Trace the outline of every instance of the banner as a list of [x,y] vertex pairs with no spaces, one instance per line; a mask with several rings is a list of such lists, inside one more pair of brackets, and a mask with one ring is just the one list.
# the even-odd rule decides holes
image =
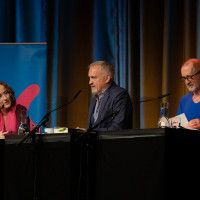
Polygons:
[[31,119],[34,124],[38,124],[41,119],[46,113],[46,55],[47,47],[46,43],[24,43],[6,44],[2,43],[4,44],[0,44],[0,81],[4,81],[11,87],[12,87],[15,92],[15,96],[18,103],[24,105],[29,111],[29,115]]

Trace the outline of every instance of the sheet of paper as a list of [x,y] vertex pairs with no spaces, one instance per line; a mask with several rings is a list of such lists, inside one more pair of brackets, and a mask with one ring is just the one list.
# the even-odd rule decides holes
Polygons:
[[186,119],[185,113],[183,113],[181,114],[171,118],[169,118],[170,122],[170,124],[173,124],[173,122],[177,122],[177,118],[180,119],[180,125],[178,125],[186,129],[194,130],[198,130],[199,129],[194,129],[187,126],[188,122],[187,117]]
[[186,119],[185,113],[183,113],[181,114],[176,116],[169,119],[170,121],[171,122],[172,122],[178,118],[180,119],[180,126],[185,127],[186,127],[186,126],[188,122],[187,117]]

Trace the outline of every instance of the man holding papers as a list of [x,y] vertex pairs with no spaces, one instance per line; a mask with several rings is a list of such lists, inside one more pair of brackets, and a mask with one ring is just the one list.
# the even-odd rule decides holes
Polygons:
[[184,113],[189,121],[187,125],[189,128],[196,129],[200,129],[200,60],[193,58],[188,60],[182,65],[181,70],[181,75],[183,75],[179,78],[183,81],[190,92],[182,97],[180,101],[180,102],[177,115]]

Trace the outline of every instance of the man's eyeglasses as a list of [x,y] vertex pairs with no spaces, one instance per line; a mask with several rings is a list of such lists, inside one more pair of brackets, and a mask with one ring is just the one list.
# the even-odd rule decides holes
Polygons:
[[184,76],[180,77],[181,82],[182,81],[185,81],[187,79],[189,81],[193,80],[194,76],[198,75],[200,72],[199,70],[197,73],[193,75],[189,75],[185,77]]

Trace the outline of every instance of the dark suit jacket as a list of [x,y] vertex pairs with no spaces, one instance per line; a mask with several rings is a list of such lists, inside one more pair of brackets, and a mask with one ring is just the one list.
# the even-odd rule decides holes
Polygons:
[[114,130],[127,129],[131,129],[132,127],[132,105],[130,97],[128,93],[125,89],[118,86],[113,82],[110,87],[106,90],[104,97],[103,97],[101,106],[99,111],[98,118],[94,124],[91,124],[93,116],[93,112],[95,107],[96,102],[96,98],[94,96],[90,104],[87,129],[91,128],[97,124],[102,120],[103,120],[114,112],[120,109],[119,113],[113,118],[111,117],[98,126],[95,130],[101,131]]

